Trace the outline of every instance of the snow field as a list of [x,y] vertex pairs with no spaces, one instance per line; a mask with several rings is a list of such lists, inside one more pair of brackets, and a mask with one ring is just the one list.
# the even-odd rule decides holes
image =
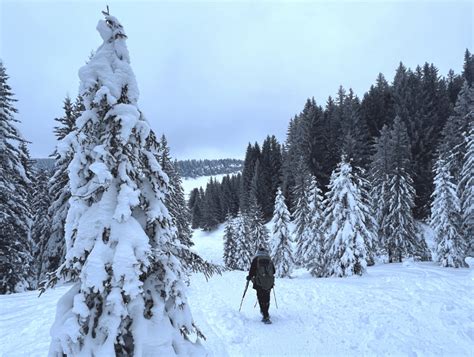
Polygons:
[[[254,308],[256,293],[250,286],[244,301],[241,312],[238,311],[248,272],[232,271],[212,277],[207,283],[203,275],[192,275],[188,293],[190,306],[195,321],[208,339],[202,343],[211,356],[381,356],[471,356],[474,350],[474,269],[441,268],[434,263],[415,263],[407,261],[401,264],[383,264],[368,268],[368,273],[361,277],[314,279],[303,269],[294,270],[292,279],[276,279],[277,310],[272,292],[270,312],[274,324],[265,326],[261,321],[258,306]],[[46,356],[49,346],[49,329],[53,322],[57,300],[70,288],[63,286],[37,297],[37,292],[0,296],[0,350],[2,356]],[[208,260],[218,263],[222,262],[223,230],[222,224],[216,232],[195,231],[195,250]]]
[[383,265],[369,268],[369,275],[364,277],[315,279],[303,270],[295,271],[293,279],[276,279],[277,310],[272,293],[270,313],[274,323],[270,326],[261,324],[258,305],[255,309],[256,295],[253,289],[248,290],[240,314],[238,310],[245,283],[246,272],[225,272],[222,277],[212,277],[208,283],[201,277],[195,277],[190,292],[190,299],[195,320],[208,335],[205,347],[219,357],[224,348],[230,356],[329,356],[388,355],[421,356],[445,355],[468,356],[474,351],[474,323],[473,280],[468,270],[444,269],[430,263],[417,263],[410,265],[397,264]]

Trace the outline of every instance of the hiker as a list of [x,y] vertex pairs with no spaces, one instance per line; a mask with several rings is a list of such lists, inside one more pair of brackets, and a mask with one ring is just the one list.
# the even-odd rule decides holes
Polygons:
[[267,251],[263,246],[259,246],[258,250],[251,264],[249,273],[246,279],[248,281],[252,280],[253,286],[257,293],[257,297],[262,315],[263,315],[262,322],[267,323],[271,323],[269,314],[270,300],[270,292],[274,285],[274,281],[275,267]]

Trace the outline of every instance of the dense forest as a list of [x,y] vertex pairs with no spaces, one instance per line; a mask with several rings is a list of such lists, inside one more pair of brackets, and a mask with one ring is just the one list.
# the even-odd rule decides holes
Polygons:
[[[367,243],[356,249],[372,264],[375,256],[386,256],[387,261],[399,261],[409,256],[428,261],[431,256],[424,241],[415,237],[419,236],[416,221],[429,222],[438,234],[439,260],[446,266],[465,266],[462,256],[468,251],[472,253],[473,190],[472,143],[474,92],[474,57],[466,49],[462,74],[458,75],[451,70],[446,77],[440,76],[436,67],[427,63],[412,70],[400,63],[390,84],[381,73],[361,100],[352,91],[340,87],[335,98],[330,96],[323,107],[312,98],[307,99],[302,111],[290,120],[285,143],[279,143],[275,136],[268,136],[261,145],[257,143],[248,145],[241,174],[224,177],[220,183],[211,179],[206,188],[194,189],[188,202],[192,215],[193,228],[212,230],[220,223],[227,222],[226,241],[234,239],[237,243],[249,236],[254,242],[261,235],[249,232],[262,230],[261,226],[277,215],[276,201],[284,212],[286,208],[297,227],[295,232],[298,248],[294,261],[307,262],[311,259],[311,268],[316,276],[344,274],[339,271],[323,271],[321,265],[334,266],[328,259],[340,262],[341,256],[322,257],[322,250],[337,249],[323,246],[337,239],[326,237],[330,228],[344,213],[334,213],[342,206],[357,202],[352,209],[365,213],[360,217],[351,219],[352,230],[366,232],[359,238]],[[227,252],[225,259],[229,259],[229,266],[245,266],[234,263]],[[319,248],[309,248],[305,245],[316,244],[320,239]],[[351,196],[339,201],[346,192],[352,192]],[[240,258],[243,253],[236,250],[235,255]],[[285,204],[283,209],[281,202],[283,196]],[[230,248],[236,244],[226,243]]]

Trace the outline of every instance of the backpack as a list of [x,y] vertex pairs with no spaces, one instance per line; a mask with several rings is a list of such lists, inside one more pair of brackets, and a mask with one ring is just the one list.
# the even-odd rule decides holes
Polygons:
[[270,257],[265,255],[261,256],[257,256],[257,270],[255,278],[255,285],[265,290],[269,290],[273,288],[274,284],[274,269],[273,264]]

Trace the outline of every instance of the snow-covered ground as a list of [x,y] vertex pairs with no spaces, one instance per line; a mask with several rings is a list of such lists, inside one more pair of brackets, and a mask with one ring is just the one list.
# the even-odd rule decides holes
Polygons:
[[[272,296],[271,314],[274,324],[266,326],[260,322],[258,307],[254,308],[256,300],[255,291],[249,289],[240,314],[238,310],[245,283],[246,272],[227,272],[208,281],[201,275],[193,275],[188,293],[194,319],[208,339],[203,343],[210,353],[216,356],[290,356],[357,356],[361,355],[444,356],[474,356],[474,271],[470,269],[456,269],[442,268],[433,263],[406,263],[379,265],[368,268],[367,275],[360,277],[315,279],[303,270],[296,270],[293,279],[276,279],[277,310]],[[53,322],[56,302],[68,287],[60,287],[37,298],[37,292],[31,292],[0,297],[0,350],[3,356],[46,356],[49,343],[49,328]],[[223,226],[213,233],[195,232],[195,250],[212,262],[222,262],[222,245]]]

